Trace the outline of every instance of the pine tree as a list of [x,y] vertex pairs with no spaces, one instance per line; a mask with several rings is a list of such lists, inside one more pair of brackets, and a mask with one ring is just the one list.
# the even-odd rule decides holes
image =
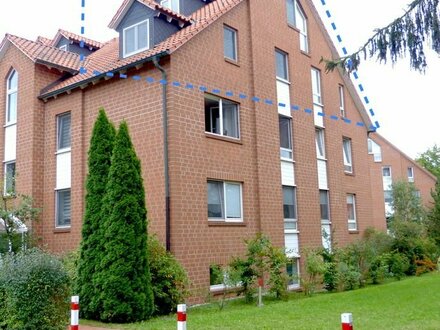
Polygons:
[[103,236],[104,254],[98,270],[95,275],[95,283],[99,292],[98,301],[100,312],[99,319],[105,322],[133,322],[147,319],[153,313],[154,305],[147,251],[147,215],[140,161],[136,155],[130,139],[127,124],[122,122],[117,135],[113,152],[103,205]]
[[111,162],[111,158],[116,132],[114,126],[109,121],[105,113],[104,109],[100,109],[98,116],[93,128],[88,157],[88,167],[89,171],[86,183],[86,199],[85,214],[82,229],[82,236],[80,256],[78,268],[78,274],[77,291],[80,296],[81,302],[81,312],[84,317],[92,319],[97,318],[98,312],[95,298],[97,294],[92,279],[95,272],[97,263],[102,259],[103,246],[102,245],[103,240],[99,238],[100,228],[102,226],[101,207]]
[[440,181],[436,183],[436,187],[435,191],[430,192],[433,199],[433,206],[429,213],[428,218],[428,233],[430,237],[434,240],[440,249]]

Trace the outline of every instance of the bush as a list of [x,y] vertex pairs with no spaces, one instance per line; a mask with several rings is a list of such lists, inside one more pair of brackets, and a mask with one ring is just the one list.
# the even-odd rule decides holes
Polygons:
[[149,263],[152,280],[152,287],[154,296],[155,310],[155,314],[162,315],[168,314],[175,311],[178,305],[184,301],[188,294],[187,287],[188,281],[186,272],[171,253],[167,252],[155,235],[153,235],[148,238],[148,247]]
[[317,287],[322,281],[322,279],[326,271],[326,266],[323,258],[319,250],[310,250],[305,253],[306,257],[305,262],[305,274],[300,278],[300,282],[303,289],[305,295],[312,295],[316,291]]
[[57,258],[37,249],[33,249],[15,255],[9,254],[3,256],[0,260],[0,328],[23,330],[39,329],[52,330],[65,329],[68,322],[69,300],[69,277],[61,262]]
[[[61,261],[70,279],[71,287],[71,295],[77,295],[79,294],[78,287],[78,264],[80,257],[80,253],[79,249],[77,249],[70,252],[69,252],[62,256]],[[80,300],[81,298],[83,296],[80,296]]]

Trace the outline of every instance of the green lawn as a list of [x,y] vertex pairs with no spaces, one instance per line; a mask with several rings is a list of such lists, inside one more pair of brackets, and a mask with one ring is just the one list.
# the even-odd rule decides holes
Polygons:
[[[259,308],[254,305],[246,305],[241,301],[237,300],[228,302],[224,309],[220,311],[217,304],[189,309],[187,313],[187,330],[198,329],[305,329],[309,330],[316,329],[341,329],[340,314],[346,312],[353,312],[354,326],[355,330],[364,329],[440,329],[440,273],[434,273],[425,276],[408,278],[401,281],[347,292],[330,294],[319,294],[309,298],[305,298],[301,295],[295,295],[287,302],[265,301],[265,306]],[[176,329],[176,315],[166,317],[156,318],[147,322],[127,325],[111,325],[115,329]],[[80,324],[103,326],[103,324],[85,321]]]

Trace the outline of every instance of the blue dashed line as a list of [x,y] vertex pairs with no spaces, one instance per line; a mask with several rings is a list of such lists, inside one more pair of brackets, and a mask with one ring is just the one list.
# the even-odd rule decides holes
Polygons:
[[282,103],[278,103],[279,108],[280,107],[284,107],[285,109],[286,105],[287,104]]
[[365,96],[364,99],[365,103],[368,104],[369,104],[369,100],[367,96]]
[[369,111],[372,117],[373,116],[375,115],[375,114],[373,110],[374,109],[369,109]]
[[325,114],[322,112],[317,112],[317,115],[321,117],[325,117]]
[[168,80],[162,79],[158,82],[160,82],[160,84],[165,85],[169,82],[166,81]]
[[360,127],[363,127],[364,125],[365,124],[361,122],[357,122],[356,125]]
[[95,70],[94,69],[93,74],[96,76],[101,74],[99,71]]
[[84,54],[80,54],[80,62],[83,62],[85,58]]
[[356,80],[359,78],[359,77],[357,73],[358,72],[353,72],[353,75]]
[[221,93],[220,89],[214,89],[213,88],[212,93],[216,94],[220,94]]
[[84,67],[80,67],[80,74],[86,74],[87,72],[87,71]]
[[112,72],[107,72],[106,75],[108,77],[114,77],[114,73]]
[[342,40],[342,39],[340,35],[337,35],[337,39],[339,43],[340,42],[341,44]]
[[248,97],[244,94],[239,94],[239,98],[241,99],[245,99]]
[[339,117],[335,115],[331,115],[330,118],[330,119],[335,120],[339,120]]
[[254,96],[250,99],[254,102],[259,102],[260,100],[261,99],[255,96]]
[[273,101],[269,99],[265,99],[264,102],[264,103],[269,105],[273,105]]
[[226,91],[225,95],[231,97],[235,94],[231,91]]
[[155,78],[149,77],[148,76],[145,80],[149,83],[154,83],[155,80],[153,79]]
[[358,86],[361,92],[365,91],[364,90],[364,89],[362,84],[359,84]]
[[331,25],[334,31],[335,30],[338,28],[336,28],[336,24],[335,23],[331,23]]
[[199,86],[199,90],[205,92],[208,90],[207,87],[203,86]]
[[380,128],[380,125],[378,121],[375,121],[376,128]]
[[353,122],[351,120],[347,118],[343,118],[343,120],[346,124],[350,124]]
[[349,54],[348,53],[345,47],[343,47],[342,50],[344,54],[345,55]]
[[291,109],[295,111],[299,111],[300,109],[301,108],[297,105],[293,105],[292,107],[291,105]]
[[185,88],[189,89],[193,89],[194,87],[192,84],[188,83],[187,83],[185,87]]
[[136,75],[131,78],[136,81],[142,80],[141,79],[141,77],[137,75]]
[[329,19],[331,16],[331,14],[329,10],[328,11],[327,9],[326,14]]
[[304,110],[305,113],[310,115],[311,114],[314,112],[310,109],[307,108],[305,109]]
[[321,0],[322,5],[326,5],[325,0]]
[[173,84],[173,86],[177,87],[181,87],[181,86],[180,82],[176,81],[175,81],[171,84]]
[[119,75],[121,79],[127,79],[127,75],[125,74],[121,74]]

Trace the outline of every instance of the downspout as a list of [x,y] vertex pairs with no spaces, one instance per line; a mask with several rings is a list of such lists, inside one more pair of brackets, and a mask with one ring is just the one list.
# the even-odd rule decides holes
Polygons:
[[168,156],[168,131],[167,122],[168,124],[167,115],[167,103],[166,99],[167,89],[167,75],[165,69],[159,65],[158,57],[154,57],[153,62],[156,68],[161,71],[162,77],[162,107],[163,123],[164,163],[165,197],[165,214],[166,236],[166,250],[169,251],[171,250],[171,242],[170,209],[170,198],[169,179]]

